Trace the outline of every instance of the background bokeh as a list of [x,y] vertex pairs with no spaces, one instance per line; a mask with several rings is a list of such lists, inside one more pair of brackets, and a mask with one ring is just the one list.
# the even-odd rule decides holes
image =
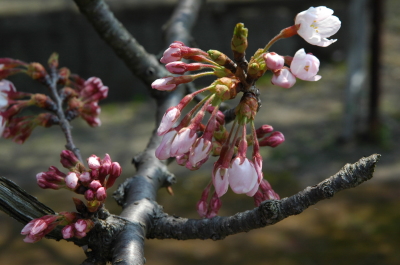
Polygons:
[[[277,148],[263,150],[265,176],[282,198],[289,196],[334,174],[346,163],[353,163],[363,156],[378,153],[383,154],[373,179],[354,189],[345,191],[273,226],[229,237],[222,241],[200,240],[181,241],[173,240],[146,240],[145,253],[148,264],[352,264],[400,264],[400,227],[400,196],[399,165],[400,143],[397,137],[400,132],[399,86],[400,76],[400,1],[385,0],[381,73],[381,97],[380,114],[383,125],[379,142],[362,141],[357,137],[344,145],[338,139],[343,129],[344,102],[347,71],[346,59],[348,48],[347,41],[352,34],[349,30],[348,1],[211,1],[203,8],[193,34],[196,44],[204,50],[217,49],[229,54],[229,45],[233,26],[238,22],[244,22],[249,31],[249,54],[265,44],[283,27],[290,26],[296,13],[314,5],[325,5],[333,9],[342,21],[342,28],[335,37],[339,41],[327,48],[311,46],[297,36],[277,43],[272,50],[282,54],[292,54],[302,47],[321,59],[320,75],[324,78],[317,82],[299,82],[289,90],[271,86],[269,74],[259,82],[263,105],[257,117],[257,125],[268,123],[286,136],[286,142]],[[133,156],[145,148],[149,134],[154,130],[154,103],[149,97],[145,86],[126,69],[124,65],[102,41],[75,7],[73,1],[61,0],[0,0],[0,56],[44,63],[53,51],[60,53],[60,66],[66,66],[83,77],[99,76],[110,89],[110,97],[102,106],[102,127],[90,128],[81,120],[73,120],[75,142],[85,158],[94,153],[101,157],[106,153],[123,166],[123,173],[119,183],[125,178],[134,175],[135,169],[130,163]],[[64,147],[64,138],[59,129],[55,127],[50,129],[37,128],[24,145],[18,145],[6,139],[0,140],[0,175],[11,179],[56,211],[74,211],[70,192],[38,189],[35,180],[36,173],[46,170],[50,165],[59,166],[59,153]],[[0,264],[79,264],[84,258],[83,251],[71,243],[46,240],[27,245],[19,233],[23,226],[0,212]],[[164,48],[161,28],[171,13],[174,1],[121,1],[108,1],[118,17],[149,52],[159,54]],[[190,172],[172,162],[170,169],[179,181],[174,187],[175,196],[171,196],[164,190],[159,190],[159,202],[168,214],[198,219],[195,205],[210,178],[210,172],[213,161],[209,161],[201,170]],[[220,215],[230,215],[253,207],[253,199],[229,192],[224,197]],[[23,75],[10,78],[19,90],[46,91]],[[106,206],[113,213],[118,214],[120,209],[109,195]]]

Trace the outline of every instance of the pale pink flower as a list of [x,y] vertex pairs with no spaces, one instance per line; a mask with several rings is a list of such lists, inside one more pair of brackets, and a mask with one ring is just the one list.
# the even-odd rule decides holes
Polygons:
[[225,168],[219,167],[215,170],[214,168],[213,172],[212,177],[214,187],[216,192],[218,196],[219,197],[223,196],[227,191],[228,190],[229,182],[229,171]]
[[196,140],[197,136],[197,134],[187,127],[181,129],[173,140],[171,144],[170,155],[172,157],[182,155],[188,152]]
[[281,69],[284,65],[284,58],[276,53],[275,52],[271,52],[263,55],[263,57],[268,68],[268,69],[273,70],[277,70]]
[[299,28],[297,32],[301,37],[311,44],[319,46],[326,47],[335,42],[336,42],[336,39],[326,39],[335,34],[339,30],[341,25],[341,21],[337,17],[332,15],[334,11],[324,6],[320,6],[315,8],[311,6],[309,9],[298,14],[295,19],[295,23]]
[[175,79],[172,77],[163,77],[165,78],[157,79],[151,84],[151,85],[153,89],[156,89],[162,91],[171,91],[176,88],[177,85],[174,83],[169,84],[170,80],[171,81]]
[[322,78],[321,77],[320,75],[315,75],[318,73],[319,69],[320,62],[319,62],[318,58],[313,55],[305,53],[304,49],[299,49],[296,53],[291,63],[290,68],[293,75],[300,79],[307,81],[317,81]]
[[81,232],[85,232],[87,228],[87,223],[84,219],[81,219],[77,220],[75,224],[74,225],[74,226],[76,230],[76,231]]
[[196,207],[197,211],[200,216],[201,217],[205,217],[207,214],[208,208],[208,204],[206,200],[201,200],[197,202]]
[[258,181],[258,176],[256,171],[252,162],[245,158],[236,157],[232,162],[230,168],[228,169],[229,175],[229,184],[231,188],[235,193],[240,194],[247,193],[252,190]]
[[156,150],[155,153],[156,157],[161,160],[164,160],[170,157],[171,157],[170,152],[172,142],[174,139],[177,133],[175,130],[169,132],[164,135],[160,144]]
[[271,82],[272,84],[285,88],[289,88],[293,86],[296,82],[296,77],[292,74],[288,68],[284,67],[282,69],[278,70],[273,74]]
[[196,168],[201,161],[208,158],[212,149],[212,143],[208,140],[207,140],[202,137],[198,139],[197,139],[196,143],[190,148],[189,157],[189,161],[192,167]]
[[177,120],[179,119],[181,113],[179,109],[176,107],[171,107],[173,108],[169,108],[165,113],[162,119],[158,128],[157,133],[159,136],[163,135],[169,131]]
[[75,189],[77,187],[78,183],[78,177],[75,172],[71,172],[66,176],[65,180],[66,186],[71,189]]

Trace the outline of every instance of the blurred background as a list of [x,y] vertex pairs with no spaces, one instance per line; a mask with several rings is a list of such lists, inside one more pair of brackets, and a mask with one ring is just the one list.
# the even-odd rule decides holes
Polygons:
[[[317,82],[299,82],[289,90],[270,85],[269,74],[257,82],[262,94],[262,107],[256,120],[258,125],[269,124],[286,136],[285,143],[277,147],[262,150],[265,177],[281,197],[287,197],[336,173],[342,166],[374,153],[382,154],[373,179],[354,189],[345,191],[273,226],[229,237],[221,241],[208,241],[146,240],[145,253],[148,264],[276,264],[280,265],[309,264],[400,264],[400,183],[399,179],[400,131],[399,85],[400,77],[400,2],[395,0],[377,1],[352,0],[308,1],[287,0],[283,1],[215,0],[204,5],[193,32],[194,44],[204,50],[217,49],[229,55],[231,34],[236,23],[243,22],[249,30],[249,56],[258,48],[262,47],[283,28],[292,25],[296,14],[313,6],[325,5],[333,9],[342,22],[342,29],[332,38],[338,38],[337,42],[326,48],[310,45],[298,36],[277,42],[270,51],[292,56],[301,47],[321,59],[320,75],[324,78]],[[150,99],[146,87],[127,70],[125,66],[98,36],[70,0],[0,0],[0,57],[8,57],[30,62],[36,61],[45,64],[52,51],[60,54],[60,66],[65,66],[84,78],[98,75],[110,89],[108,99],[103,101],[101,117],[102,126],[94,129],[79,119],[73,121],[75,142],[85,158],[93,154],[103,157],[106,152],[124,168],[119,183],[136,172],[130,162],[133,156],[144,149],[154,126],[154,102]],[[60,130],[55,128],[37,128],[23,146],[4,139],[0,140],[0,175],[9,178],[56,211],[74,211],[70,192],[38,189],[34,176],[52,165],[59,167],[59,152],[64,149],[65,140]],[[79,264],[84,258],[83,250],[71,243],[43,240],[34,244],[25,244],[20,233],[23,225],[0,212],[0,264]],[[176,1],[146,0],[107,1],[117,17],[149,52],[161,55],[164,49],[162,26],[167,22]],[[159,191],[159,202],[168,214],[198,219],[195,205],[211,176],[213,158],[199,170],[192,173],[172,162],[170,169],[177,177],[178,183],[174,186],[175,196],[171,196],[164,190]],[[252,198],[234,194],[230,191],[222,197],[223,204],[220,215],[230,215],[253,207]],[[10,78],[20,91],[46,91],[43,87],[22,74]],[[112,213],[119,214],[120,210],[109,193],[106,206]]]

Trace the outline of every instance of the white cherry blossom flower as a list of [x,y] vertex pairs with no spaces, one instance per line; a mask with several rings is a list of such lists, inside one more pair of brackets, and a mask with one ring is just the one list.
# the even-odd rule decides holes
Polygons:
[[333,10],[324,6],[320,6],[315,8],[311,6],[309,9],[298,14],[295,19],[295,25],[298,25],[299,29],[298,29],[297,33],[308,42],[313,45],[321,46],[326,47],[335,42],[336,42],[336,39],[326,39],[333,35],[340,29],[341,23],[338,17],[331,15],[335,12]]

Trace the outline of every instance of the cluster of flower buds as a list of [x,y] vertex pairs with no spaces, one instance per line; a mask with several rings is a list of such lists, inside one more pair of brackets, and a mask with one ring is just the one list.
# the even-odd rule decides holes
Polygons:
[[[85,81],[77,75],[70,74],[70,71],[66,68],[57,69],[58,65],[58,55],[53,53],[48,62],[50,70],[57,74],[49,75],[43,66],[38,63],[27,63],[17,60],[9,58],[0,58],[0,136],[10,139],[18,143],[22,143],[28,138],[35,127],[38,126],[49,127],[59,123],[60,119],[57,114],[57,108],[59,107],[56,103],[59,99],[63,104],[68,106],[64,113],[67,120],[71,120],[79,115],[91,126],[99,126],[101,123],[99,118],[100,108],[98,105],[99,100],[106,99],[108,92],[108,87],[104,86],[99,78],[92,77]],[[14,85],[4,78],[17,73],[23,73],[51,88],[50,79],[55,76],[58,84],[64,86],[59,93],[53,93],[51,97],[43,94],[34,94],[17,91]],[[46,112],[35,115],[24,116],[18,115],[21,111],[30,106],[36,106],[46,111]]]
[[[94,226],[94,222],[89,219],[82,219],[79,213],[71,212],[61,212],[54,215],[46,215],[36,219],[31,220],[26,226],[22,229],[21,234],[27,236],[24,238],[24,242],[29,243],[34,243],[42,239],[46,235],[59,225],[66,227],[62,230],[63,238],[66,239],[70,238],[74,236],[78,238],[84,237]],[[64,232],[64,230],[68,231],[70,232]]]
[[48,110],[55,110],[55,103],[47,96],[42,94],[34,94],[21,92],[17,91],[13,83],[5,79],[0,80],[0,135],[5,138],[12,139],[18,143],[23,143],[29,136],[35,127],[38,126],[48,127],[57,122],[57,117],[50,113],[42,113],[37,115],[19,116],[17,115],[25,108],[31,106],[36,106]]
[[62,230],[63,239],[67,239],[73,237],[82,238],[94,227],[94,223],[91,218],[100,208],[104,203],[107,197],[106,190],[112,186],[121,174],[122,170],[118,162],[113,162],[107,153],[103,159],[93,155],[87,159],[88,167],[87,169],[72,152],[68,150],[61,151],[61,155],[60,163],[70,171],[68,173],[64,173],[54,166],[49,167],[49,171],[41,172],[36,175],[37,182],[40,187],[46,189],[55,189],[66,188],[84,196],[87,201],[86,206],[79,198],[73,198],[76,208],[78,212],[62,212],[56,215],[49,215],[38,218],[31,221],[22,229],[21,234],[26,235],[25,242],[31,243],[36,242],[52,231],[58,225],[65,226]]
[[61,92],[68,96],[68,108],[66,112],[80,115],[89,125],[93,127],[100,126],[101,124],[99,117],[101,110],[98,104],[99,100],[105,99],[108,95],[108,87],[103,85],[102,81],[96,77],[92,77],[87,80],[80,79],[79,77],[75,77],[74,82],[70,82],[75,89],[69,87],[65,87]]
[[[263,161],[259,151],[260,146],[276,147],[286,139],[281,132],[273,131],[271,126],[265,125],[255,130],[254,119],[260,107],[259,91],[255,86],[256,81],[269,70],[273,73],[272,83],[285,88],[293,86],[297,78],[309,81],[317,81],[322,77],[317,75],[320,62],[315,56],[305,53],[304,49],[298,50],[294,57],[279,55],[268,50],[277,40],[298,34],[311,44],[325,47],[336,41],[326,39],[338,31],[341,23],[331,9],[322,6],[316,8],[312,7],[306,11],[299,13],[293,26],[284,29],[262,49],[257,50],[248,63],[245,58],[248,31],[241,22],[234,29],[231,45],[233,60],[226,55],[216,50],[203,51],[197,48],[186,47],[182,42],[175,42],[164,52],[161,62],[166,64],[166,68],[169,72],[181,76],[170,76],[155,80],[152,84],[152,88],[163,91],[174,91],[179,84],[187,83],[204,76],[215,75],[218,79],[208,86],[184,97],[179,104],[168,109],[162,119],[157,132],[163,137],[155,153],[160,160],[175,157],[178,163],[192,170],[196,170],[207,161],[210,155],[219,156],[212,171],[212,183],[215,190],[210,197],[211,183],[206,187],[196,208],[201,216],[209,218],[216,215],[221,205],[220,197],[231,187],[233,192],[254,197],[257,205],[264,199],[279,199],[267,181],[263,180],[262,165]],[[243,93],[240,103],[236,106],[234,122],[229,133],[225,128],[224,114],[218,110],[222,102],[235,98],[241,92]],[[208,92],[200,102],[180,120],[181,112],[198,94]],[[182,75],[189,71],[197,71],[208,67],[211,71],[187,75]],[[211,115],[207,123],[201,123],[207,110]],[[247,147],[253,145],[252,157],[247,159]],[[247,136],[246,128],[249,124],[252,132]],[[196,61],[193,63],[184,63],[182,59]]]
[[[85,167],[72,152],[68,150],[61,151],[61,164],[70,171],[67,174],[63,173],[54,166],[51,166],[48,171],[38,173],[36,176],[37,182],[40,187],[46,189],[46,188],[55,189],[65,188],[73,191],[79,194],[83,194],[87,202],[87,210],[92,213],[97,211],[99,207],[103,204],[107,196],[106,190],[112,186],[120,175],[122,171],[121,167],[118,162],[112,162],[110,157],[107,153],[102,160],[98,157],[94,155],[90,156],[87,160],[88,164],[88,168]],[[82,204],[79,201],[75,204]]]

